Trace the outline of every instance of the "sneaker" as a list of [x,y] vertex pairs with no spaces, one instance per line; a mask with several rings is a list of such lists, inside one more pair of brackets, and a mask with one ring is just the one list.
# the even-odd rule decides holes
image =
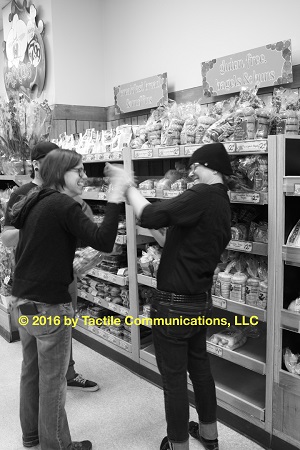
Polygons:
[[168,436],[164,437],[162,441],[160,446],[160,450],[171,450],[171,446],[170,448],[168,437],[166,437]]
[[200,442],[206,450],[219,450],[218,440],[217,439],[212,441],[206,440],[199,435],[199,424],[195,422],[191,421],[190,423],[189,421],[189,434]]
[[70,380],[67,381],[67,388],[70,390],[83,390],[81,391],[91,392],[96,391],[100,389],[98,384],[92,381],[88,380],[84,378],[79,374],[77,374],[74,379]]
[[76,442],[72,442],[72,445],[71,450],[91,450],[92,448],[92,443],[90,441],[86,440],[84,441]]

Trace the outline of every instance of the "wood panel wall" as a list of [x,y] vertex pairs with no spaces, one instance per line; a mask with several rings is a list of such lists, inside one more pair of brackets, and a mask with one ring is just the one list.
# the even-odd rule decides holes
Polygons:
[[[144,124],[150,115],[151,111],[150,109],[123,114],[116,114],[114,105],[107,107],[97,107],[73,105],[56,104],[54,106],[52,124],[50,139],[58,137],[60,133],[67,132],[67,134],[83,132],[88,128],[94,128],[97,130],[101,130],[113,128],[123,124]],[[198,86],[191,88],[169,93],[169,98],[179,103],[183,103],[199,101],[200,104],[206,105],[229,98],[233,94],[207,98],[203,94],[202,86]],[[293,82],[283,86],[289,88],[296,90],[300,93],[300,64],[293,67]],[[272,94],[274,86],[259,89],[258,94],[265,102]]]

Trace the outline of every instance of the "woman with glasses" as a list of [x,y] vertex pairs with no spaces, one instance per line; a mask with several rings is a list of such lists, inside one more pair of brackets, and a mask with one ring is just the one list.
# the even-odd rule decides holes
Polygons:
[[91,441],[72,442],[65,410],[66,391],[67,387],[66,376],[70,355],[72,326],[66,324],[74,315],[68,288],[73,278],[73,260],[78,239],[99,251],[112,252],[117,232],[119,211],[124,192],[131,180],[122,169],[112,173],[110,164],[106,169],[106,175],[111,177],[112,190],[107,197],[106,215],[100,227],[91,221],[83,212],[80,205],[74,198],[82,193],[86,176],[84,172],[81,155],[71,150],[53,149],[43,160],[39,170],[43,184],[14,205],[12,209],[11,225],[19,230],[19,240],[16,250],[16,263],[12,291],[14,297],[13,308],[18,323],[23,352],[20,395],[20,415],[24,447],[32,447],[40,443],[42,450],[69,450],[73,449],[88,450],[92,448]]
[[[167,428],[167,435],[161,443],[161,450],[189,450],[189,433],[203,444],[206,450],[218,450],[215,385],[211,372],[206,347],[206,330],[205,319],[210,316],[212,307],[211,289],[214,271],[231,237],[231,216],[230,205],[224,177],[232,174],[230,160],[222,143],[206,144],[195,151],[189,160],[190,174],[195,180],[194,185],[177,197],[162,202],[150,203],[131,185],[128,189],[126,195],[136,214],[142,227],[157,230],[161,228],[168,227],[157,276],[157,292],[151,307],[151,318],[166,318],[166,324],[158,325],[152,324],[152,331],[157,363],[163,382]],[[193,384],[196,407],[200,423],[189,422],[189,405],[187,385],[187,371]],[[186,325],[170,325],[170,319],[186,319]],[[197,321],[200,316],[203,322]]]

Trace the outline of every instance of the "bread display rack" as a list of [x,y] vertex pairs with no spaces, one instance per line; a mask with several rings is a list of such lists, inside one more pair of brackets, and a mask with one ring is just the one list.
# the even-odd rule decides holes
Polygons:
[[[268,256],[268,301],[266,310],[213,295],[215,314],[235,315],[246,321],[252,316],[256,316],[266,329],[265,335],[233,351],[208,343],[212,369],[216,383],[218,406],[235,417],[243,420],[261,430],[264,437],[260,440],[267,444],[272,441],[273,449],[282,448],[282,442],[286,443],[287,448],[299,448],[300,444],[299,427],[295,426],[298,417],[294,411],[300,409],[300,377],[289,373],[282,369],[282,329],[286,328],[298,334],[300,329],[300,316],[282,308],[282,293],[284,289],[283,266],[289,263],[298,266],[300,276],[300,251],[286,248],[283,235],[284,223],[284,199],[288,196],[296,197],[292,183],[300,185],[300,167],[298,176],[288,177],[283,174],[285,148],[291,143],[294,154],[300,150],[300,137],[270,136],[266,140],[230,142],[225,144],[228,153],[235,155],[263,154],[268,156],[268,192],[254,193],[228,193],[232,203],[264,205],[268,212],[268,244],[239,241],[230,241],[228,248],[241,252]],[[156,279],[142,274],[138,273],[136,251],[138,243],[153,242],[152,234],[147,230],[136,225],[135,217],[131,206],[125,204],[127,233],[122,242],[127,246],[128,268],[128,276],[119,280],[114,277],[114,283],[128,283],[130,298],[130,309],[112,306],[117,313],[143,318],[139,302],[138,284],[156,288]],[[145,345],[141,341],[138,326],[132,325],[132,333],[131,344],[125,345],[116,338],[106,336],[98,330],[92,330],[79,324],[77,330],[96,341],[114,350],[128,359],[151,372],[158,374],[153,345],[149,342]],[[189,158],[198,145],[179,145],[174,147],[160,147],[144,150],[123,149],[123,155],[118,154],[116,159],[109,158],[109,162],[122,162],[127,171],[135,170],[137,161],[166,160]],[[142,193],[152,201],[159,200],[167,201],[169,194],[157,197],[154,193]],[[84,161],[86,169],[89,164],[99,163],[100,157]],[[103,194],[94,194],[94,200],[105,201]],[[106,275],[94,271],[93,275],[102,278]],[[275,445],[274,436],[279,438],[279,447]],[[90,200],[91,193],[83,198]],[[288,425],[292,429],[286,433]],[[287,409],[285,402],[290,402]],[[191,383],[188,388],[192,392]],[[113,275],[107,274],[106,279]]]

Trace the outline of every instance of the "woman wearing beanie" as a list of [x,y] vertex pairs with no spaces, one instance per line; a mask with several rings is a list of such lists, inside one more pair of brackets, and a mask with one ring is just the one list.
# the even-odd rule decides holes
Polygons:
[[[131,185],[127,191],[127,198],[140,222],[141,227],[157,230],[163,227],[168,227],[157,276],[157,294],[151,306],[151,317],[169,319],[186,318],[185,323],[189,323],[191,318],[207,317],[211,315],[212,306],[211,289],[214,271],[231,237],[231,214],[227,188],[224,184],[224,177],[232,174],[230,160],[222,143],[206,144],[195,151],[189,161],[190,175],[197,181],[191,188],[175,198],[151,204]],[[153,325],[152,330],[157,362],[163,382],[167,431],[167,436],[163,439],[160,450],[189,450],[189,434],[200,441],[206,450],[219,450],[218,442],[215,387],[206,350],[206,326],[202,324],[192,325]],[[187,384],[187,372],[192,380],[199,423],[189,422],[189,406]],[[153,231],[154,238],[158,232]]]

